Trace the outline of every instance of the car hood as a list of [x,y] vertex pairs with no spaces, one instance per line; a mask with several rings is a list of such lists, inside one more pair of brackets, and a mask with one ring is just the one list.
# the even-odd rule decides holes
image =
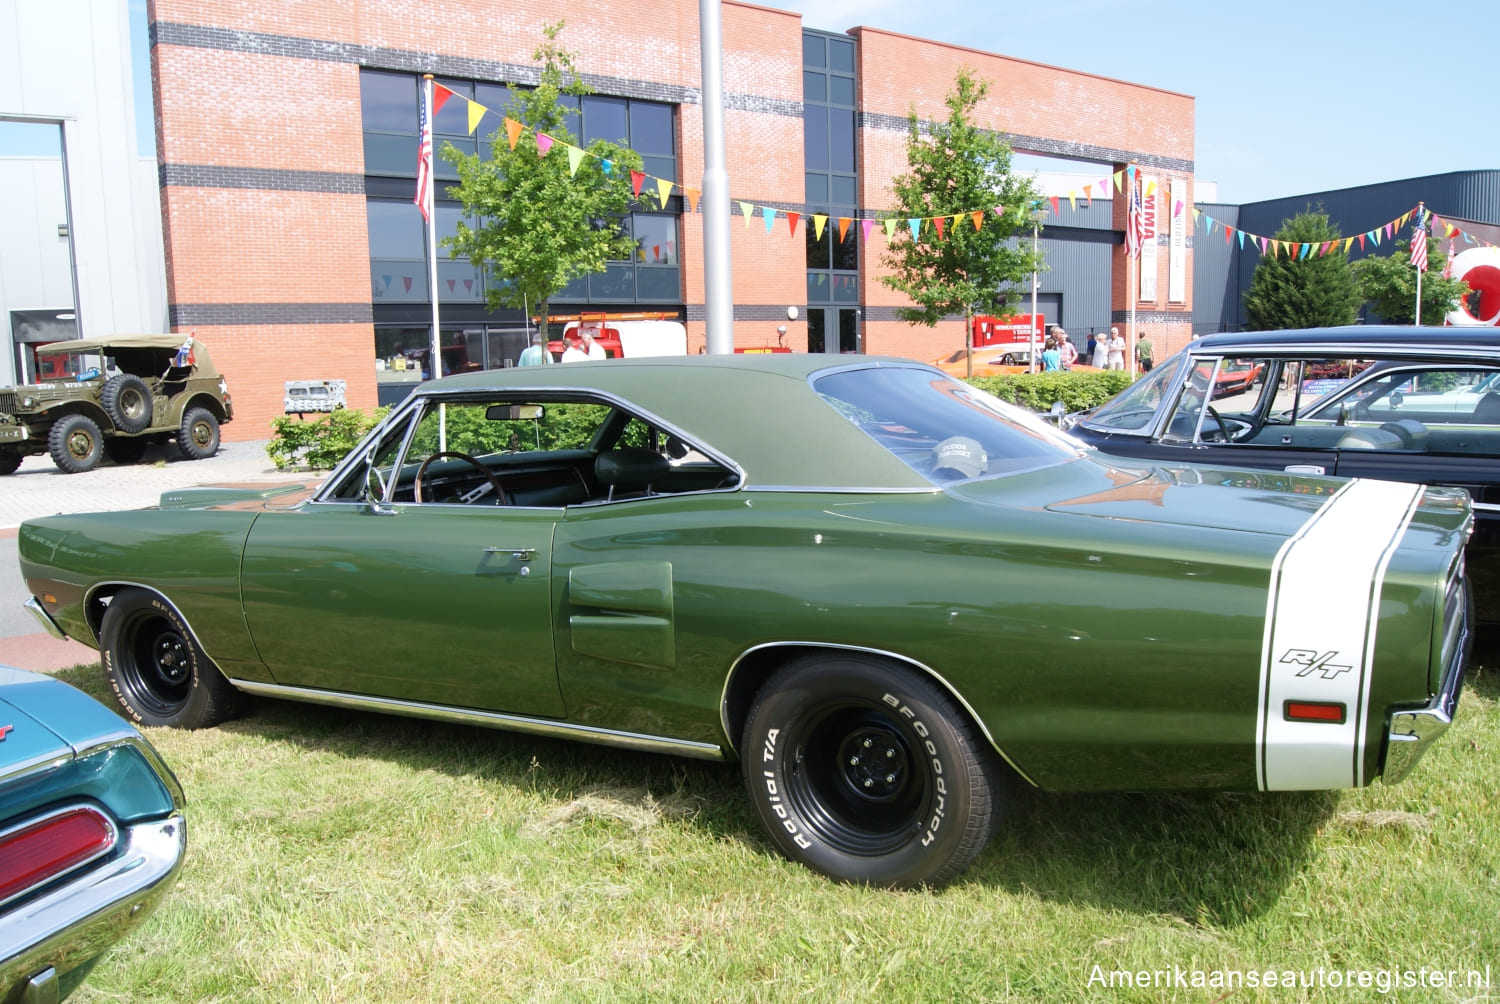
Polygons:
[[101,742],[134,735],[134,730],[116,715],[77,689],[52,678],[5,666],[0,666],[0,745],[0,781],[11,774],[46,762],[71,760],[81,749],[96,746]]
[[321,481],[298,480],[273,483],[229,483],[205,485],[170,490],[161,495],[158,506],[163,509],[230,508],[287,508],[299,504],[314,493],[321,485]]
[[980,503],[1013,506],[1018,504],[1075,516],[1229,530],[1287,536],[1296,532],[1344,482],[1340,479],[1264,471],[1194,465],[1164,466],[1117,461],[1093,454],[1073,462],[1024,475],[966,482],[948,490],[955,495]]

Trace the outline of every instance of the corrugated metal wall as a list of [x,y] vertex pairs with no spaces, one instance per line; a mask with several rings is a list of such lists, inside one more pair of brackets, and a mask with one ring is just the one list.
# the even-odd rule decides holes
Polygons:
[[1111,229],[1112,205],[1111,200],[1097,199],[1090,204],[1080,200],[1076,208],[1068,208],[1063,215],[1068,226],[1044,226],[1040,242],[1048,269],[1039,276],[1039,293],[1057,295],[1061,305],[1056,322],[1062,325],[1077,345],[1083,346],[1090,332],[1108,331],[1111,321],[1111,270],[1114,263],[1111,256],[1120,254],[1121,233]]
[[[1500,224],[1500,169],[1434,175],[1239,205],[1236,219],[1230,217],[1237,207],[1200,205],[1199,211],[1259,236],[1272,237],[1282,224],[1303,210],[1324,211],[1346,238],[1382,226],[1421,203],[1440,216],[1488,224]],[[1195,229],[1194,330],[1239,330],[1246,323],[1241,299],[1261,258],[1260,252],[1232,246],[1226,259],[1213,249],[1225,250],[1218,231],[1209,239],[1202,224]],[[1390,254],[1388,243],[1379,247],[1351,247],[1351,260],[1370,254]],[[1409,238],[1409,226],[1401,236]]]

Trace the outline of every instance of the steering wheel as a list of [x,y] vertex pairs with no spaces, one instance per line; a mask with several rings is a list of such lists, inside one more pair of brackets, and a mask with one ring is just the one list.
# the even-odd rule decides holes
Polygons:
[[1218,427],[1222,442],[1227,443],[1235,442],[1235,437],[1237,433],[1242,435],[1255,428],[1253,423],[1234,418],[1226,419],[1219,414],[1214,407],[1209,406],[1206,411],[1215,421]]
[[442,458],[452,458],[461,460],[471,465],[483,474],[495,492],[498,505],[510,505],[509,498],[499,480],[485,465],[471,455],[456,451],[441,451],[428,456],[420,465],[414,479],[414,502],[423,503],[422,490],[423,479],[431,463]]
[[1207,413],[1214,419],[1218,426],[1222,441],[1226,443],[1232,442],[1232,437],[1227,423],[1211,404],[1207,408]]

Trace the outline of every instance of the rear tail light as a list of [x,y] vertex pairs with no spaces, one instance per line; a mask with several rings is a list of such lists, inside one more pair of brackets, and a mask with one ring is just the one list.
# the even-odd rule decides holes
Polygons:
[[75,806],[60,810],[0,833],[0,906],[107,855],[113,850],[119,838],[118,831],[111,819],[99,810],[90,806]]

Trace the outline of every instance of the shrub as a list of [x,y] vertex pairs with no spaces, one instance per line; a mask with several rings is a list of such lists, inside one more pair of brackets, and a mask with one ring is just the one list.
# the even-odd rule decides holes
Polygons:
[[295,467],[305,467],[317,470],[330,470],[356,446],[366,433],[385,416],[389,409],[383,406],[370,415],[356,409],[340,408],[326,415],[306,420],[289,416],[272,419],[273,437],[267,447],[267,453],[277,468],[283,470]]
[[971,378],[968,382],[1004,400],[1035,412],[1048,412],[1054,402],[1061,401],[1069,412],[1094,408],[1109,400],[1131,383],[1131,377],[1127,370],[1089,370],[1085,371],[1058,371]]

